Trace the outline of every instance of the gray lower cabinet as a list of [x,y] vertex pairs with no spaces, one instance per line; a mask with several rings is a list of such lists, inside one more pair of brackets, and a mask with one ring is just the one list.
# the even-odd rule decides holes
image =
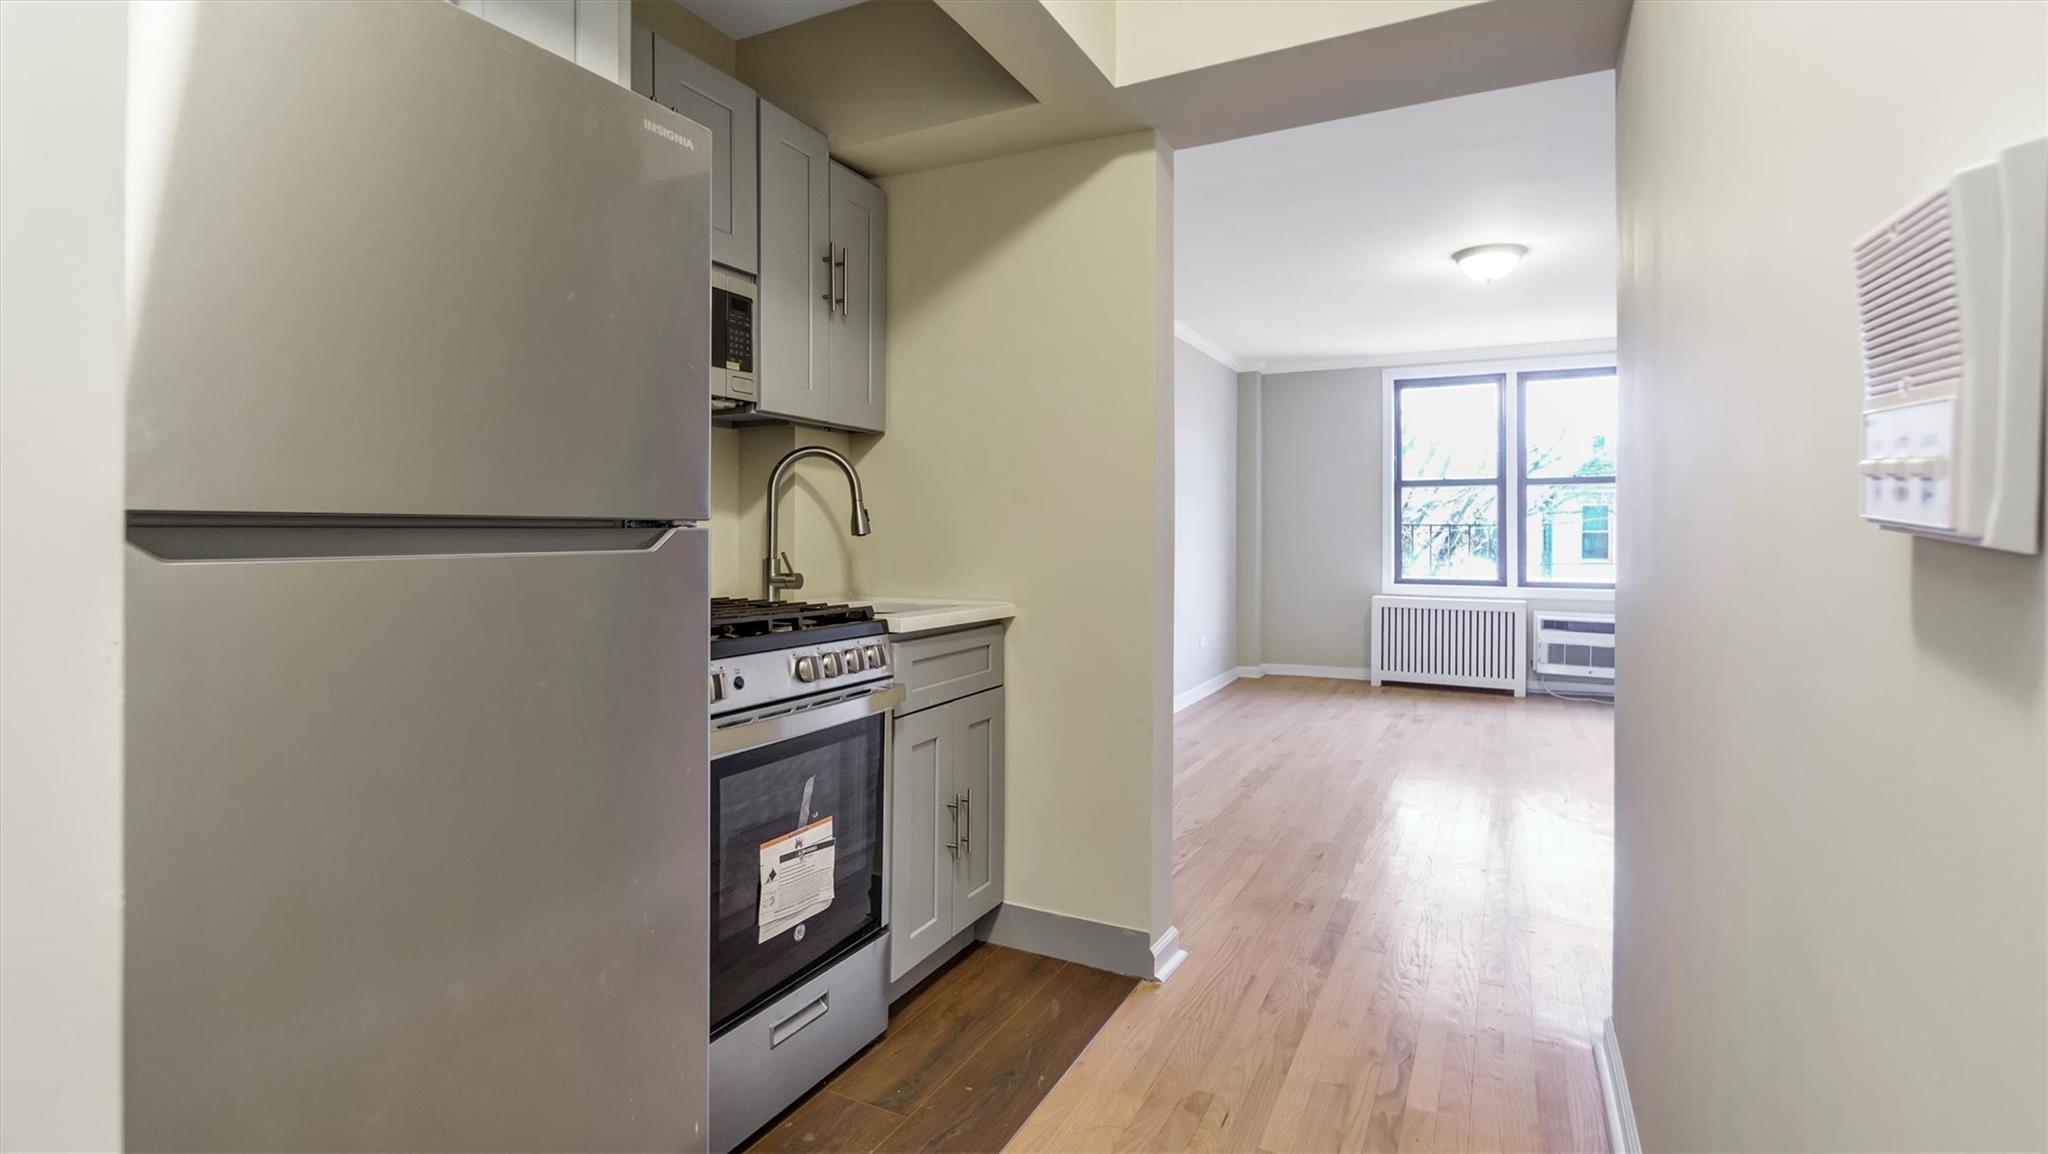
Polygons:
[[950,714],[955,743],[950,761],[951,783],[944,795],[956,799],[960,851],[954,863],[951,926],[956,934],[1000,905],[1002,890],[1005,717],[1004,690],[997,688],[940,707]]
[[942,706],[900,718],[895,722],[890,815],[890,894],[891,980],[898,978],[952,937],[953,851],[952,817],[948,805],[954,739],[949,708]]
[[661,104],[707,127],[713,135],[712,260],[750,274],[760,271],[757,179],[758,99],[752,88],[660,37],[648,33],[651,74],[643,87],[636,73],[635,86]]
[[890,980],[899,979],[1001,903],[1003,888],[1004,739],[1004,691],[997,687],[900,717],[895,724],[890,817]]

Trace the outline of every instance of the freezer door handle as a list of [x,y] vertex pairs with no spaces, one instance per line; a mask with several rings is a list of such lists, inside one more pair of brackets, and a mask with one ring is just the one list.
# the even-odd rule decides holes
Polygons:
[[404,557],[511,554],[658,552],[680,529],[667,523],[633,525],[612,521],[547,520],[497,521],[474,519],[362,517],[358,518],[172,514],[139,512],[128,515],[128,542],[157,560],[171,563],[285,559]]

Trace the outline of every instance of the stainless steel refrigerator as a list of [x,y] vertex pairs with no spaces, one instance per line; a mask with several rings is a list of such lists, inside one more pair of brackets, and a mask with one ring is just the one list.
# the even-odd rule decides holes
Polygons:
[[125,1138],[132,1149],[703,1150],[707,1016],[706,742],[710,136],[701,127],[445,3],[219,3],[140,14],[130,49],[131,338],[127,558]]

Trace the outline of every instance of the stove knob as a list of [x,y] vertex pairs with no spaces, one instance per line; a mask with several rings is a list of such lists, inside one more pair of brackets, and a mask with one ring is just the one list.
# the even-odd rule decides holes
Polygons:
[[828,678],[840,676],[839,658],[836,653],[828,652],[821,655],[818,659],[821,676]]
[[725,683],[725,674],[715,671],[710,674],[709,691],[709,697],[712,704],[723,700],[726,696]]
[[819,676],[818,664],[815,658],[809,655],[795,657],[793,664],[793,670],[797,680],[806,683],[816,681]]
[[855,673],[863,670],[863,656],[860,647],[845,649],[841,655],[842,667],[848,673]]
[[887,651],[883,645],[868,645],[866,649],[866,664],[869,669],[878,669],[887,665],[888,661]]

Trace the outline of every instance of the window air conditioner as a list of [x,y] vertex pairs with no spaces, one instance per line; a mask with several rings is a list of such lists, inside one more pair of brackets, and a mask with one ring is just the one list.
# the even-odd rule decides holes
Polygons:
[[1610,614],[1534,611],[1536,642],[1533,654],[1535,671],[1540,674],[1613,680],[1615,676],[1615,618]]

